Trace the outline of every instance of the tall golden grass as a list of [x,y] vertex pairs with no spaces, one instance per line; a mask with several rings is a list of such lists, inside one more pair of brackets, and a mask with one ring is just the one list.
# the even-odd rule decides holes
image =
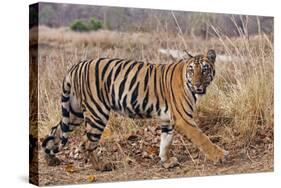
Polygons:
[[[230,62],[216,61],[216,77],[212,84],[208,89],[207,94],[198,102],[197,116],[196,120],[203,129],[207,127],[210,131],[211,137],[220,137],[221,142],[229,145],[234,144],[240,147],[248,147],[259,132],[264,131],[273,130],[273,44],[272,37],[261,33],[255,36],[248,36],[242,33],[239,38],[230,38],[220,33],[214,28],[218,35],[208,40],[188,36],[165,33],[131,33],[108,31],[101,31],[86,33],[79,33],[73,32],[66,28],[53,29],[43,26],[39,26],[39,39],[38,43],[39,47],[38,59],[39,71],[38,90],[39,94],[39,137],[41,138],[48,134],[50,127],[54,126],[60,119],[60,102],[61,86],[62,80],[69,67],[82,59],[95,58],[103,56],[129,58],[146,60],[155,63],[170,63],[174,61],[171,58],[158,53],[158,48],[167,48],[181,50],[185,49],[192,52],[205,53],[209,48],[213,48],[220,54],[224,54],[230,57],[236,57]],[[136,121],[113,114],[109,123],[112,134],[121,136],[136,130],[140,126],[148,126],[146,121]],[[31,38],[31,43],[36,43],[36,40]]]

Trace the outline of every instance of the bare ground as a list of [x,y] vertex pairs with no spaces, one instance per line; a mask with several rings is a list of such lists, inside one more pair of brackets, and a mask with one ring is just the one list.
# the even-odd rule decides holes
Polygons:
[[[110,161],[114,167],[111,171],[100,172],[95,170],[83,155],[77,151],[81,136],[72,136],[68,146],[62,151],[58,155],[62,162],[58,167],[47,166],[43,156],[42,150],[39,151],[39,185],[70,184],[81,183],[104,182],[168,178],[183,177],[199,176],[220,175],[242,173],[267,172],[273,171],[273,137],[271,130],[268,134],[272,134],[272,136],[266,136],[258,135],[246,146],[240,147],[234,143],[228,145],[217,139],[210,139],[230,152],[227,160],[222,163],[216,164],[206,159],[203,153],[198,150],[191,142],[180,135],[176,134],[169,154],[178,158],[179,165],[172,168],[165,168],[160,164],[158,155],[160,138],[160,130],[155,126],[148,128],[141,128],[137,131],[129,135],[125,135],[123,138],[111,136],[102,139],[99,150],[100,157],[105,161]],[[36,177],[36,169],[33,168],[31,177]]]

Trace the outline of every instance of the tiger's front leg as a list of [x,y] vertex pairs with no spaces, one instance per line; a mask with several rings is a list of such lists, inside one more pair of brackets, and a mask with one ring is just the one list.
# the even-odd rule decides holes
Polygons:
[[162,122],[161,123],[161,134],[160,149],[159,156],[161,160],[161,162],[166,162],[168,160],[168,156],[169,148],[172,142],[173,136],[174,131],[173,126],[170,125],[170,121],[164,121]]
[[176,157],[169,157],[169,149],[172,143],[172,141],[174,133],[174,129],[173,124],[172,126],[169,120],[167,121],[162,121],[161,124],[161,134],[160,149],[159,156],[161,160],[161,163],[164,168],[172,168],[178,165],[179,163]]
[[190,123],[188,123],[181,118],[178,118],[175,122],[175,127],[177,131],[178,131],[188,138],[201,150],[206,154],[207,158],[215,162],[222,160],[227,156],[229,152],[221,148],[217,145],[211,142],[207,135],[206,135],[198,128],[193,120],[194,119],[189,120]]

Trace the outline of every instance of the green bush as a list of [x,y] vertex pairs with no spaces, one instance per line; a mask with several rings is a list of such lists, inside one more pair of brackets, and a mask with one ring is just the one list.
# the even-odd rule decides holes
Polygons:
[[89,29],[88,25],[84,22],[80,20],[77,20],[73,22],[70,27],[72,30],[81,32],[85,31],[89,31]]
[[84,32],[93,30],[95,31],[102,28],[102,22],[98,20],[94,17],[92,17],[90,21],[86,21],[78,20],[74,21],[70,26],[70,28],[74,31]]
[[94,17],[92,17],[90,21],[90,28],[91,30],[95,30],[95,31],[102,28],[102,23]]

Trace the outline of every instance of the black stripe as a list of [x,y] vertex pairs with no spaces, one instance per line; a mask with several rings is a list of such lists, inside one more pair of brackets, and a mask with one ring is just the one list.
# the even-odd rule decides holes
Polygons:
[[46,147],[48,142],[51,140],[54,140],[56,138],[53,136],[49,136],[45,139],[44,140],[42,143],[42,147]]
[[142,108],[145,112],[145,109],[149,99],[149,89],[148,87],[145,97],[143,101]]
[[151,117],[151,112],[152,112],[154,107],[152,103],[151,105],[147,110],[147,117]]
[[70,132],[69,126],[62,122],[61,121],[60,127],[63,132]]
[[106,83],[107,87],[109,93],[110,91],[110,89],[112,78],[113,69],[112,68],[106,80]]
[[129,67],[125,73],[124,77],[126,78],[130,72],[134,67],[134,66],[138,63],[134,61]]
[[125,110],[127,106],[127,95],[125,95],[125,96],[122,103],[123,109]]
[[161,127],[161,132],[164,133],[168,133],[174,130],[172,129],[174,128],[162,127]]
[[[108,104],[110,102],[108,101],[109,102],[106,101],[104,96],[104,92],[103,91],[105,90],[102,90],[101,93],[101,100],[102,100],[105,107],[109,112],[110,108]],[[107,94],[105,95],[107,96]],[[107,99],[108,99],[109,98],[107,98]]]
[[163,83],[164,85],[163,80],[164,75],[163,68],[164,66],[161,67],[161,73],[163,73],[159,75],[162,75],[158,77],[160,77],[159,79],[160,93],[163,100],[164,98],[163,92],[164,94]]
[[87,108],[87,110],[90,110],[92,118],[95,122],[97,124],[103,126],[105,126],[105,124],[103,123],[104,122],[98,119],[100,118],[92,108],[86,103],[85,104]]
[[62,106],[61,109],[62,107],[62,116],[65,117],[69,118],[69,114],[70,115],[68,110],[66,109]]
[[[99,85],[101,82],[99,75],[99,66],[101,61],[107,58],[101,58],[96,62],[95,71],[96,90],[97,94],[99,100],[100,99],[106,109],[106,110],[110,110],[110,106],[109,108],[107,101],[106,103],[104,95],[104,91],[103,89],[99,87]],[[106,62],[107,63],[106,65],[110,64],[107,62]],[[111,62],[111,61],[112,60],[108,61]]]
[[106,72],[108,68],[111,63],[112,62],[116,60],[120,60],[117,58],[113,59],[110,59],[103,68],[102,73],[102,80],[104,80],[104,77]]
[[196,101],[197,99],[195,94],[190,87],[188,83],[187,86],[187,87],[192,95],[193,98],[196,103]]
[[133,86],[137,79],[137,77],[143,66],[143,63],[141,63],[137,69],[138,69],[136,73],[132,79],[131,84],[130,82],[129,90],[131,90]]
[[114,81],[115,81],[120,72],[121,68],[122,68],[122,64],[118,65],[118,67],[116,69],[114,77]]
[[133,60],[128,60],[124,63],[123,64],[123,68],[124,68]]
[[144,91],[145,91],[147,87],[148,81],[149,75],[148,77],[149,69],[147,69],[147,70],[144,81]]
[[67,96],[61,95],[61,102],[68,102],[70,98],[71,97]]
[[51,128],[51,130],[50,134],[53,134],[51,135],[55,134],[56,131],[58,126],[60,123],[59,124]]
[[85,98],[86,98],[86,95],[90,93],[88,92],[89,90],[88,86],[89,86],[88,82],[89,74],[89,68],[92,62],[90,63],[88,62],[85,66],[83,77],[83,80],[80,80],[84,83],[78,83],[81,87],[82,85],[82,96],[80,97]]
[[[88,139],[93,142],[96,142],[100,139],[101,135],[102,134],[96,134],[88,132],[87,134],[86,134]],[[95,139],[93,139],[94,136]]]
[[[101,61],[107,59],[105,58],[101,58],[96,62],[95,69],[95,75],[96,89],[97,95],[100,100],[102,100],[100,94],[100,87],[99,83],[100,84],[99,69],[99,65]],[[101,102],[106,102],[104,101],[103,101]],[[89,83],[89,80],[88,81]],[[92,92],[91,93],[92,95]]]
[[76,70],[75,70],[73,78],[74,78],[76,82],[74,82],[74,91],[79,92],[77,91],[82,91],[80,90],[79,89],[79,83],[81,83],[80,75],[81,75],[82,68],[84,64],[84,62],[82,63],[80,63]]
[[131,104],[133,105],[136,100],[137,100],[139,87],[139,82],[138,82],[132,94],[131,99]]
[[[193,118],[192,114],[188,113],[184,107],[182,102],[181,105],[181,106],[186,115],[187,115],[191,118]],[[188,103],[188,102],[187,101],[187,103]]]
[[155,67],[154,76],[154,90],[156,98],[156,113],[159,109],[159,100],[157,86],[158,82],[156,81],[158,80],[157,77],[157,70]]
[[[82,74],[85,75],[82,73],[85,67],[85,65],[87,65],[85,62],[82,64],[81,65],[76,72],[78,72],[78,75],[77,80],[81,80],[79,82],[79,84],[82,80],[81,76]],[[89,63],[90,63],[94,60],[90,60]]]
[[115,98],[115,94],[114,85],[112,85],[112,95],[111,93],[112,101],[112,105],[113,109],[114,109],[118,108],[116,106]]
[[150,77],[152,74],[153,68],[155,68],[151,63],[149,66]]
[[[166,83],[168,80],[168,73],[171,69],[170,70],[171,66],[175,66],[177,64],[172,63],[170,64],[167,66],[166,65],[165,79]],[[163,79],[164,79],[164,78],[163,77]]]
[[160,108],[157,114],[158,114],[159,117],[161,114],[161,110]]
[[97,129],[102,132],[103,132],[105,126],[102,127],[104,128],[102,128],[98,126],[88,118],[86,116],[85,120],[92,128]]
[[78,64],[82,61],[79,61],[79,62],[71,66],[69,70],[68,69],[68,73],[71,73],[76,66],[78,66]]
[[90,111],[93,116],[95,116],[95,118],[100,118],[97,114],[88,103],[85,103],[87,110],[91,110]]
[[[188,95],[187,97],[188,93],[184,92],[184,97],[185,101],[191,110],[193,111],[193,107],[189,100],[188,99]],[[182,102],[184,102],[183,100]],[[173,96],[173,93],[172,94]],[[192,94],[192,96],[193,96],[193,95]],[[196,100],[195,99],[195,101],[196,101]]]
[[75,116],[80,118],[84,118],[83,113],[77,112],[74,111],[71,105],[69,105],[70,113],[74,114]]
[[118,96],[119,102],[121,99],[121,97],[124,92],[125,85],[127,78],[126,78],[120,83]]
[[64,88],[65,83],[65,79],[64,77],[62,87],[63,93],[69,95],[70,93],[70,91],[69,91]]
[[136,63],[135,61],[134,63],[130,65],[130,66],[127,70],[124,76],[124,78],[122,82],[120,84],[119,88],[119,92],[118,96],[119,101],[118,105],[119,103],[119,107],[121,110],[121,106],[120,103],[122,95],[124,92],[125,85],[128,77],[129,72],[130,72]]
[[[125,85],[128,78],[128,75],[134,66],[135,66],[136,62],[134,62],[134,63],[130,65],[128,69],[126,70],[123,81],[121,82],[119,87],[119,91],[118,98],[120,102],[121,98],[121,97],[124,92]],[[126,63],[128,63],[132,61],[130,60],[126,62],[123,67],[125,67]]]

